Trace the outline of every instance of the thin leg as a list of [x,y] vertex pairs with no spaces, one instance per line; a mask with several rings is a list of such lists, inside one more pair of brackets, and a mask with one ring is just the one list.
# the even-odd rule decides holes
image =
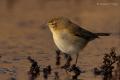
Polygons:
[[71,64],[72,59],[70,55],[65,53],[65,55],[66,63],[61,67],[65,69],[66,69],[70,67],[70,62]]
[[56,53],[60,53],[59,54],[62,52],[58,49],[57,48]]
[[77,53],[76,56],[76,60],[75,65],[77,65],[78,57],[79,57],[79,53]]
[[67,60],[68,59],[70,55],[66,53],[64,53],[64,58]]

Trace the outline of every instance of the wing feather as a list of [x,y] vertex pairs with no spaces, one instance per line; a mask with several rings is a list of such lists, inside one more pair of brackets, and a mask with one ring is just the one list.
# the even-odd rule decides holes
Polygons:
[[68,31],[71,31],[72,34],[76,36],[81,37],[88,40],[92,40],[96,38],[97,38],[99,37],[95,34],[87,30],[82,28],[83,27],[80,27],[77,25],[73,23],[71,23],[69,27],[68,25],[69,28],[67,29],[71,29]]

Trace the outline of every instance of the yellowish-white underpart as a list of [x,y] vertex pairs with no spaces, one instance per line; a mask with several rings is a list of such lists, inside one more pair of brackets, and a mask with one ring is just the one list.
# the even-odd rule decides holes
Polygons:
[[66,30],[58,31],[57,32],[53,30],[52,32],[54,41],[56,45],[62,52],[70,54],[75,54],[79,53],[79,51],[83,49],[87,43],[88,42],[84,39],[77,36],[72,35],[71,33]]

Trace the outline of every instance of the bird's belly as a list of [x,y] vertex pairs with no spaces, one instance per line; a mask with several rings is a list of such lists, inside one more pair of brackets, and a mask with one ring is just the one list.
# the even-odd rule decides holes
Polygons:
[[76,37],[77,36],[70,36],[72,35],[68,36],[69,35],[65,36],[59,36],[55,37],[57,36],[54,37],[53,35],[54,41],[56,45],[62,52],[70,54],[75,54],[79,53],[80,49],[81,51],[87,43],[87,41],[85,39]]

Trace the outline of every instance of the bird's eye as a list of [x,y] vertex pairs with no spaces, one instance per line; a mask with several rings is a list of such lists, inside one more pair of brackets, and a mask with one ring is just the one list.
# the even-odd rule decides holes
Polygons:
[[52,25],[56,25],[56,22],[54,21],[53,20]]
[[49,22],[49,24],[55,26],[56,24],[56,22]]

